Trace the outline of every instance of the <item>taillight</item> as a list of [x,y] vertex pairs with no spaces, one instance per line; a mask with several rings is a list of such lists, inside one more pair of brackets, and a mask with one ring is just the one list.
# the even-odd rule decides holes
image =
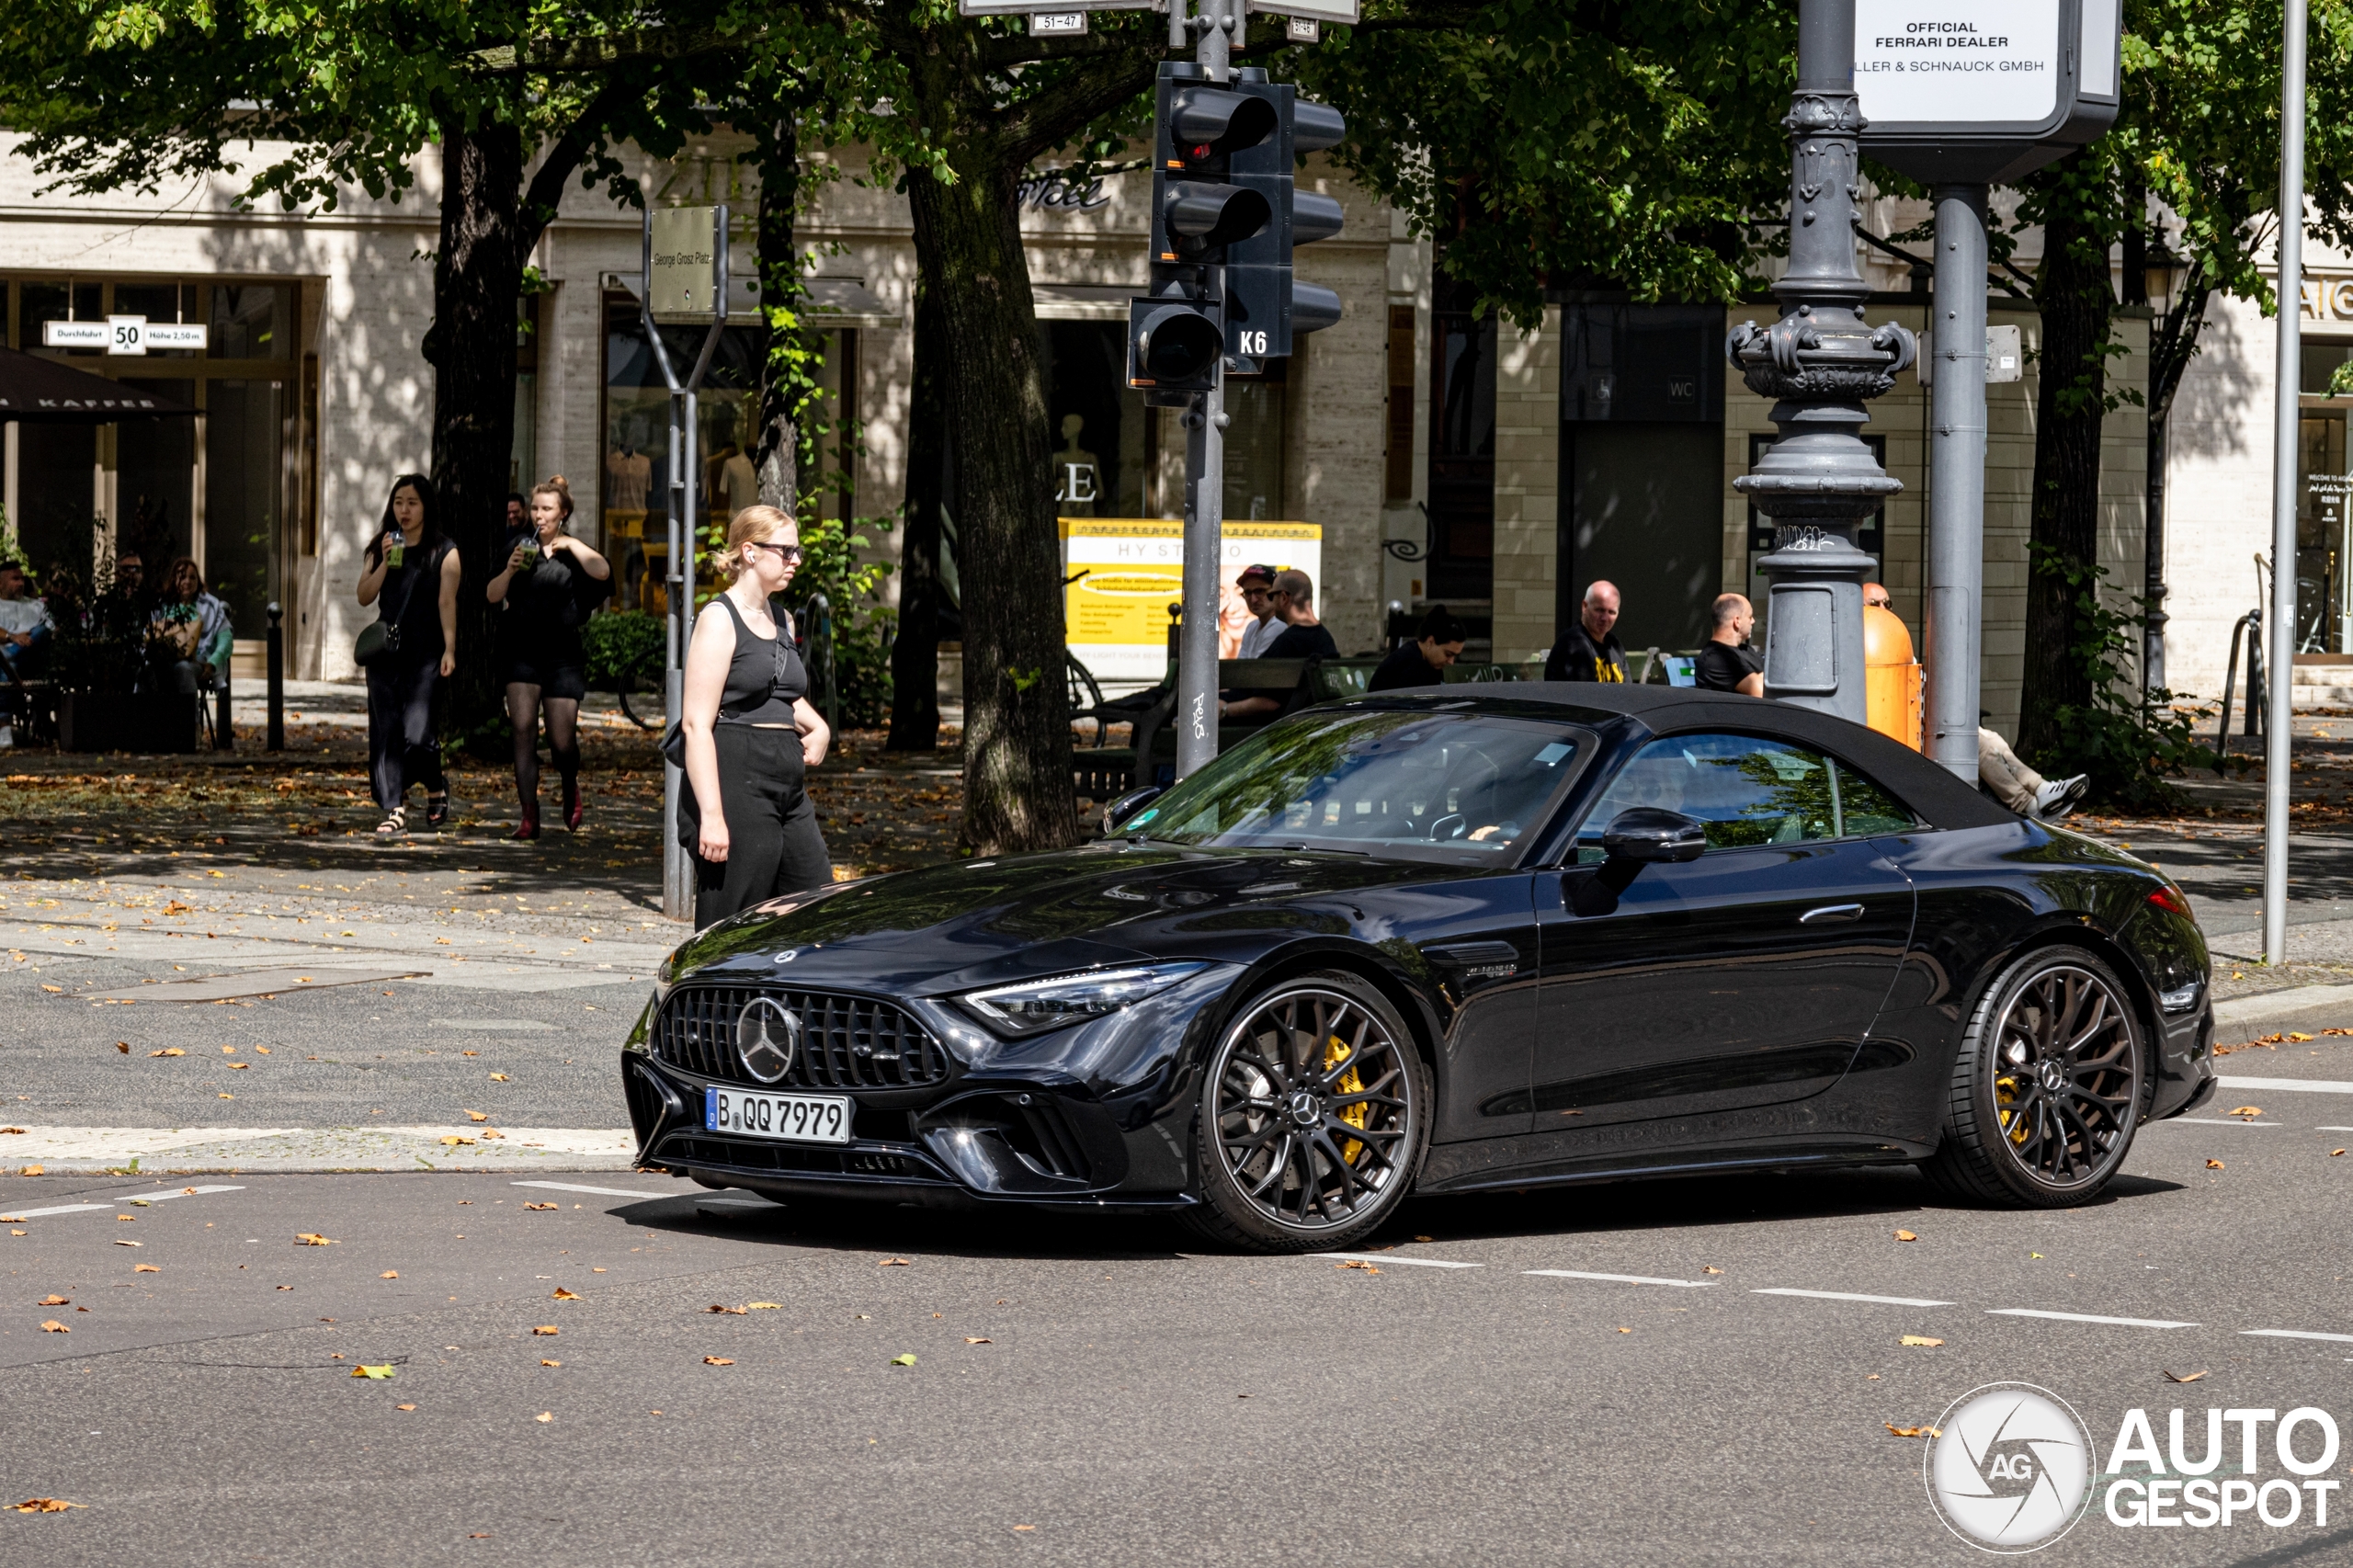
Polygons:
[[2148,896],[2149,903],[2167,912],[2194,921],[2195,917],[2185,897],[2177,888],[2168,884],[2152,892]]

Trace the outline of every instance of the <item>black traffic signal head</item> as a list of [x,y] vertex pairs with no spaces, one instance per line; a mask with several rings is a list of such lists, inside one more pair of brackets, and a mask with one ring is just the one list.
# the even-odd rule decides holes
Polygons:
[[1229,245],[1264,232],[1274,215],[1264,193],[1238,188],[1227,176],[1231,158],[1268,142],[1279,130],[1276,107],[1260,96],[1232,90],[1211,82],[1197,64],[1169,62],[1162,66],[1156,92],[1151,252],[1154,264],[1221,265]]
[[1296,159],[1300,154],[1336,146],[1347,133],[1344,117],[1327,106],[1298,98],[1293,85],[1266,81],[1262,71],[1246,70],[1237,75],[1233,90],[1267,102],[1278,122],[1275,135],[1233,152],[1227,160],[1232,185],[1265,196],[1272,216],[1261,232],[1227,246],[1223,321],[1229,356],[1245,362],[1290,355],[1296,335],[1334,324],[1340,317],[1340,302],[1334,291],[1294,279],[1294,246],[1337,235],[1346,217],[1337,199],[1296,187]]
[[1224,332],[1215,315],[1215,303],[1167,299],[1131,300],[1128,346],[1128,384],[1164,393],[1205,391],[1212,387],[1224,348]]

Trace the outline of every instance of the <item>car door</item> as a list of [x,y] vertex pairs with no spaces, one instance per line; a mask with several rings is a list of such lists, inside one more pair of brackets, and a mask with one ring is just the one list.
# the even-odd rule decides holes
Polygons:
[[[1874,840],[1913,826],[1912,815],[1883,790],[1822,754],[1774,739],[1729,733],[1669,736],[1648,743],[1622,767],[1578,828],[1572,862],[1540,874],[1536,891],[1541,965],[1529,1107],[1539,1134],[1646,1119],[1732,1112],[1801,1099],[1830,1087],[1846,1070],[1892,986],[1909,940],[1915,900],[1910,882]],[[1696,818],[1707,827],[1709,849],[1689,863],[1633,866],[1607,860],[1600,837],[1615,814],[1633,806],[1658,807]]]

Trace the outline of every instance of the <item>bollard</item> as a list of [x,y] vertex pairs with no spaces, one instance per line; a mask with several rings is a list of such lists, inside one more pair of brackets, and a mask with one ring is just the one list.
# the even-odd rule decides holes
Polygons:
[[274,601],[267,606],[267,628],[266,640],[267,710],[266,749],[270,752],[284,751],[284,689],[282,607]]

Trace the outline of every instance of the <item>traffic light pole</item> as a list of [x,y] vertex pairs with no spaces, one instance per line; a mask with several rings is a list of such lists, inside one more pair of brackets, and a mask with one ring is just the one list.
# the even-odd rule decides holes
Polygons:
[[[1180,779],[1207,766],[1217,756],[1219,741],[1217,681],[1224,457],[1224,366],[1220,357],[1210,390],[1193,394],[1182,416],[1187,440],[1182,596],[1183,616],[1179,640],[1175,775]],[[1233,33],[1240,30],[1242,0],[1200,0],[1200,14],[1188,21],[1186,0],[1170,0],[1172,35],[1189,25],[1197,31],[1196,62],[1218,83],[1229,79]]]

